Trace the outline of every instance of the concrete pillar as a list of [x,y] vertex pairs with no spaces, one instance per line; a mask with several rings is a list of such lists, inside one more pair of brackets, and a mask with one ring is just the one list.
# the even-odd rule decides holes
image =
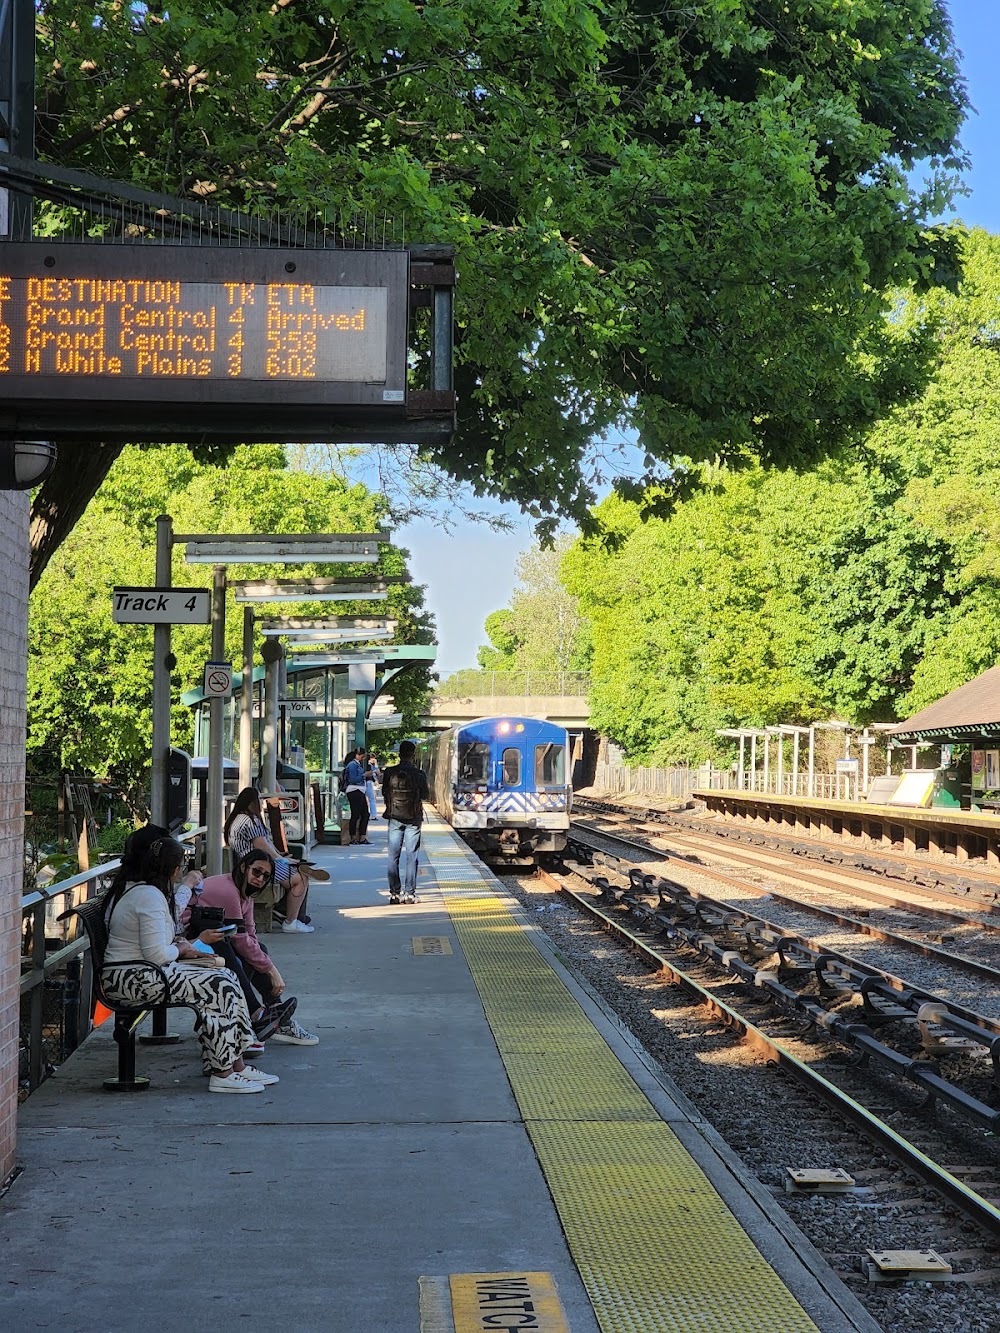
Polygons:
[[28,578],[28,524],[29,502],[26,493],[0,490],[0,566],[4,571],[0,589],[0,624],[4,648],[0,656],[0,1186],[14,1170],[18,1074],[19,976],[23,855]]
[[904,827],[904,837],[903,839],[904,853],[908,855],[915,853],[917,848],[915,829],[907,823]]
[[943,855],[942,836],[940,830],[928,829],[928,845],[927,849],[930,856],[940,857]]

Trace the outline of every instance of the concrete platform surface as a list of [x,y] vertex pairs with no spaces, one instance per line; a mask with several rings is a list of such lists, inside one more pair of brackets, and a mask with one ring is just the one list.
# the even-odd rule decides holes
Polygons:
[[[153,1080],[145,1094],[109,1095],[100,1084],[117,1066],[109,1023],[95,1033],[21,1108],[18,1140],[20,1175],[0,1202],[0,1328],[12,1330],[236,1329],[253,1325],[341,1333],[412,1333],[419,1328],[418,1280],[422,1275],[523,1270],[552,1271],[573,1333],[596,1333],[597,1324],[571,1259],[466,964],[430,873],[422,870],[420,903],[389,908],[385,880],[385,824],[370,825],[371,846],[316,848],[312,859],[329,869],[333,881],[309,891],[314,935],[264,937],[298,1003],[297,1019],[322,1039],[314,1048],[271,1043],[260,1063],[282,1081],[254,1097],[209,1095],[186,1010],[170,1011],[171,1030],[184,1034],[178,1046],[139,1047],[138,1070]],[[454,953],[413,956],[412,938],[447,936]]]
[[[177,1046],[139,1048],[138,1068],[153,1081],[147,1093],[114,1096],[100,1086],[117,1064],[109,1023],[97,1032],[21,1108],[18,1145],[19,1176],[0,1202],[0,1329],[123,1330],[236,1329],[263,1322],[293,1333],[417,1333],[421,1326],[418,1281],[458,1273],[551,1272],[572,1333],[597,1333],[598,1323],[576,1268],[441,891],[469,853],[435,820],[432,860],[440,856],[441,888],[425,856],[415,906],[389,906],[385,881],[385,824],[370,825],[371,846],[316,848],[312,858],[330,870],[332,882],[309,893],[315,934],[264,937],[299,1004],[296,1018],[322,1039],[314,1048],[271,1043],[259,1063],[282,1080],[255,1097],[209,1095],[186,1010],[170,1011],[170,1026],[184,1036]],[[824,1333],[873,1328],[856,1308],[846,1312],[820,1261],[801,1258],[801,1237],[788,1237],[773,1205],[754,1199],[734,1160],[661,1080],[593,1000],[569,979],[543,940],[538,945],[663,1119],[667,1120]],[[453,952],[415,954],[414,938],[447,939]]]

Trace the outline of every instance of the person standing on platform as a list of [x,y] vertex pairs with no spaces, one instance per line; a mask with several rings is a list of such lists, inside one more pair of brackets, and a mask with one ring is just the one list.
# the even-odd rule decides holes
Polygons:
[[365,753],[364,747],[358,747],[345,767],[343,777],[344,788],[350,807],[349,839],[351,843],[368,843],[367,832],[369,817],[369,810],[366,784]]
[[378,765],[377,756],[373,753],[369,752],[367,756],[366,781],[366,791],[368,803],[370,820],[378,820],[375,790],[376,784],[381,782],[382,775]]
[[[424,801],[429,795],[426,775],[414,762],[416,748],[413,742],[406,740],[399,744],[399,763],[386,769],[382,786],[388,830],[388,879],[391,903],[416,902],[415,896]],[[405,852],[402,879],[400,875],[400,856]]]

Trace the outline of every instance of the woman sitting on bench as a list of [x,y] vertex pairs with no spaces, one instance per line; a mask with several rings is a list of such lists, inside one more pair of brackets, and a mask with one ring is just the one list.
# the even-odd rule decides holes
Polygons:
[[203,881],[197,901],[199,907],[221,909],[226,923],[238,925],[237,933],[232,937],[231,948],[236,955],[235,965],[241,968],[247,984],[243,986],[244,995],[255,1000],[258,992],[263,1002],[263,1009],[253,1005],[254,1029],[261,1035],[266,1023],[274,1035],[269,1038],[276,1042],[303,1045],[318,1044],[319,1038],[303,1029],[293,1017],[297,1002],[294,998],[283,999],[285,983],[278,969],[257,937],[252,897],[271,886],[275,864],[268,853],[253,849],[237,862],[231,874],[212,876]]
[[[166,1002],[188,1003],[195,1009],[195,1029],[202,1051],[203,1066],[210,1075],[210,1092],[257,1093],[278,1078],[243,1064],[243,1054],[255,1039],[244,997],[235,978],[227,969],[193,961],[209,958],[215,963],[216,955],[201,953],[191,941],[175,938],[173,892],[184,863],[184,848],[171,837],[154,840],[143,859],[138,880],[116,885],[109,893],[104,915],[109,933],[101,978],[106,992],[114,1002],[139,1008]],[[208,946],[222,938],[218,930],[205,930],[199,938]],[[168,986],[166,996],[161,970]]]
[[230,852],[232,863],[236,864],[251,850],[265,851],[275,864],[274,880],[279,893],[283,895],[281,910],[285,918],[281,928],[284,933],[313,933],[314,927],[302,918],[310,874],[321,880],[330,878],[327,873],[282,855],[271,840],[264,818],[259,792],[254,787],[246,787],[238,794],[223,829],[224,838]]

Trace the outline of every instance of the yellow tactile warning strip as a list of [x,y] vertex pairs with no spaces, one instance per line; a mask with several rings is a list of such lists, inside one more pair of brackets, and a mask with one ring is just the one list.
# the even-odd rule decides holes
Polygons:
[[455,1333],[531,1333],[570,1333],[551,1274],[542,1272],[521,1273],[453,1274],[449,1277]]
[[760,1333],[761,1328],[789,1333],[818,1333],[814,1323],[757,1249],[695,1161],[639,1089],[555,973],[495,893],[487,871],[466,851],[456,860],[453,835],[434,822],[425,825],[424,841],[441,891],[476,984],[523,1117],[565,1231],[569,1247],[604,1333]]

